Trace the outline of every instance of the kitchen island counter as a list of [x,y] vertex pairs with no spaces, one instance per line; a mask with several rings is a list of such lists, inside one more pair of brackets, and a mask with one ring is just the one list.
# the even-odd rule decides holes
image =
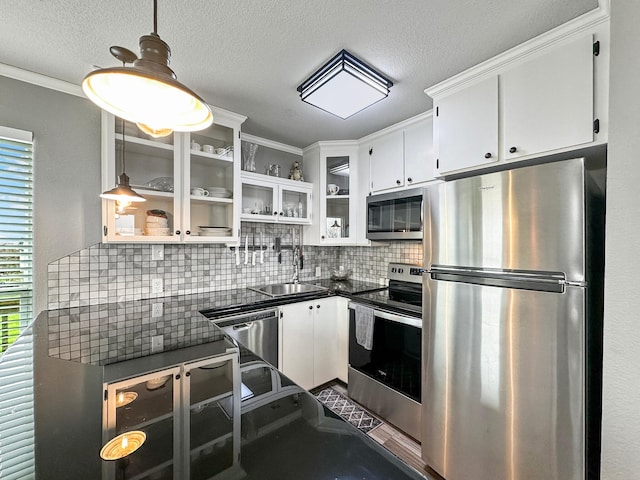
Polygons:
[[[1,422],[8,422],[23,409],[33,409],[32,423],[25,422],[23,438],[32,438],[35,446],[23,462],[32,465],[35,479],[112,478],[103,476],[104,461],[98,456],[103,441],[104,384],[120,377],[129,378],[199,359],[239,353],[239,370],[249,370],[259,375],[247,376],[248,389],[242,388],[242,400],[238,399],[241,415],[237,426],[239,453],[231,464],[216,467],[214,461],[202,478],[235,479],[332,478],[385,479],[417,479],[424,478],[370,438],[331,412],[307,392],[248,350],[234,346],[215,325],[200,314],[213,294],[235,301],[236,296],[230,292],[214,292],[206,294],[75,308],[43,312],[0,359],[0,378],[8,378],[20,352],[31,351],[33,358],[33,381],[30,389],[23,389],[20,407],[3,415]],[[165,351],[152,355],[149,337],[163,334]],[[9,397],[15,385],[6,382],[0,388],[0,399]],[[250,383],[250,378],[269,379],[264,389]],[[154,303],[163,302],[163,314],[154,319]],[[128,478],[125,468],[116,471]],[[136,454],[145,455],[144,444]]]

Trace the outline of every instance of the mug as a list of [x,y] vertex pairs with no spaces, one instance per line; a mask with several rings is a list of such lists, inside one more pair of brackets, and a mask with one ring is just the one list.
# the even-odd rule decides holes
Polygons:
[[213,146],[211,145],[203,145],[201,150],[207,153],[213,154],[215,150]]
[[206,190],[202,188],[196,187],[195,187],[191,189],[191,194],[195,196],[209,196],[209,191]]
[[338,185],[334,184],[329,184],[327,185],[328,193],[331,195],[336,195],[339,191],[340,189]]

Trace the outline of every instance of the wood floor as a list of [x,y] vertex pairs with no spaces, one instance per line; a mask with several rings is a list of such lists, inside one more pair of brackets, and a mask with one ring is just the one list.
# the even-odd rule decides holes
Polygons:
[[[411,437],[381,419],[383,423],[369,432],[367,434],[425,477],[431,480],[443,480],[440,476],[423,463],[421,456],[421,445]],[[333,383],[329,385],[344,395],[348,396],[347,389],[345,385],[341,383]],[[376,416],[374,413],[369,412],[371,415]],[[363,409],[367,409],[360,405]]]

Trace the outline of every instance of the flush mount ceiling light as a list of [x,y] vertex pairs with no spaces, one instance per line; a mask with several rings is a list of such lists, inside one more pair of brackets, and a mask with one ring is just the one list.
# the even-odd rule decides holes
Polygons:
[[154,32],[139,38],[140,58],[126,48],[114,46],[110,48],[111,54],[123,63],[123,67],[103,68],[89,73],[82,82],[82,88],[88,98],[101,108],[115,115],[135,123],[146,133],[157,137],[169,135],[172,131],[185,132],[201,130],[211,125],[213,119],[210,107],[196,94],[178,81],[176,75],[169,66],[171,53],[170,48],[157,34],[157,0],[154,0]]
[[297,89],[303,101],[344,119],[348,118],[358,112],[387,97],[393,83],[375,70],[345,50],[344,49],[300,85]]

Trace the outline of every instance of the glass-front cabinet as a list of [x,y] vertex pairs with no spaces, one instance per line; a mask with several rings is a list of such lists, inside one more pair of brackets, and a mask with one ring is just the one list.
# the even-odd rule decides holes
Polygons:
[[123,171],[129,176],[131,187],[147,201],[122,205],[112,200],[103,200],[103,242],[228,242],[238,238],[239,230],[239,217],[240,167],[240,126],[246,118],[214,107],[214,124],[207,129],[189,134],[175,132],[166,137],[153,138],[140,131],[136,125],[103,112],[102,150],[103,154],[102,191],[114,188],[118,177]]
[[240,419],[240,382],[238,354],[234,352],[106,384],[103,417],[103,445],[116,438],[118,445],[114,450],[126,449],[130,443],[138,441],[136,436],[145,436],[144,443],[132,453],[120,459],[103,462],[103,479],[208,479],[237,466],[239,458]]
[[242,202],[241,219],[245,221],[266,222],[274,222],[292,224],[311,224],[311,202],[313,185],[305,182],[276,178],[248,172],[242,172]]
[[358,214],[357,193],[357,161],[358,147],[357,142],[348,141],[338,142],[319,142],[306,149],[304,155],[304,160],[308,173],[308,179],[319,186],[319,191],[313,204],[313,210],[318,221],[308,228],[305,237],[311,244],[326,245],[340,245],[356,243],[356,218]]

